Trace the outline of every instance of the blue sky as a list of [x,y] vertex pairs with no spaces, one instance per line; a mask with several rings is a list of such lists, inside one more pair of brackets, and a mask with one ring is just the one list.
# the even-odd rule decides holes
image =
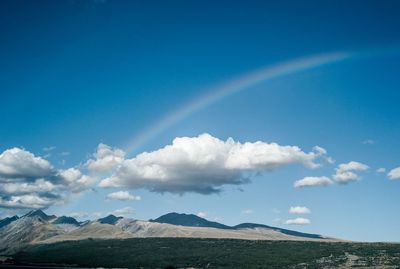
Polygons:
[[[252,221],[303,231],[357,240],[376,241],[400,241],[397,224],[400,220],[398,212],[400,180],[390,179],[389,172],[400,165],[400,116],[398,71],[400,67],[400,22],[398,15],[400,4],[396,1],[339,1],[324,3],[317,1],[269,3],[262,1],[241,2],[237,1],[145,1],[70,1],[2,1],[0,9],[1,52],[0,73],[0,114],[0,178],[1,216],[29,210],[38,197],[49,199],[47,212],[60,214],[87,213],[83,218],[91,218],[121,209],[127,216],[142,219],[154,218],[168,212],[205,213],[207,218],[230,224]],[[313,169],[304,164],[304,157],[271,168],[269,162],[242,168],[242,164],[227,168],[205,166],[207,180],[189,177],[198,167],[182,165],[170,152],[162,151],[162,157],[171,161],[189,175],[178,183],[187,186],[184,191],[176,192],[176,183],[168,185],[154,179],[150,186],[137,176],[118,179],[119,187],[106,189],[98,185],[101,181],[122,171],[90,169],[87,160],[100,161],[94,154],[100,142],[109,146],[107,153],[120,165],[144,151],[150,152],[162,149],[177,137],[187,137],[196,145],[205,142],[198,139],[204,132],[222,142],[231,137],[240,143],[262,141],[266,144],[298,146],[303,154],[309,154],[317,144],[328,152],[311,160],[321,166]],[[264,68],[273,67],[283,62],[294,62],[300,58],[337,52],[359,55],[252,84],[248,87],[207,104],[151,135],[147,131],[184,107],[219,90],[225,84]],[[293,187],[294,182],[303,178],[327,176],[332,184],[325,186]],[[343,168],[342,173],[356,173],[357,179],[340,183],[334,176],[340,164],[348,164],[353,161],[368,167],[353,164]],[[202,185],[204,181],[222,191],[218,193],[199,193],[197,184]],[[128,191],[131,196],[124,200],[106,198],[107,194]],[[311,214],[289,214],[289,208],[298,206],[307,207]],[[309,219],[309,225],[289,225],[284,222],[297,218]],[[133,149],[128,146],[142,135],[149,136]],[[23,193],[13,192],[16,183],[31,189]],[[227,181],[217,186],[216,180],[213,168]],[[29,174],[28,168],[42,169],[40,176]],[[152,156],[152,161],[163,168],[159,156]],[[253,158],[256,154],[244,155],[243,159]],[[59,187],[44,185],[45,180]],[[232,146],[231,152],[243,152]],[[30,196],[24,202],[17,197]],[[52,167],[48,167],[40,160],[46,160]],[[250,182],[244,182],[243,177],[250,177]],[[121,155],[116,148],[127,152]],[[385,172],[376,172],[380,168],[385,168]],[[269,156],[267,150],[261,158]],[[17,206],[10,202],[21,201]],[[220,156],[215,151],[210,156]]]

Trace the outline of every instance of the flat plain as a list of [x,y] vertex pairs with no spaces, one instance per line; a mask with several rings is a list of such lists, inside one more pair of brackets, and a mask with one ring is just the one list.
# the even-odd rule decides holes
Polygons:
[[178,238],[132,238],[128,239],[114,239],[108,240],[90,239],[78,241],[68,241],[49,244],[41,244],[30,246],[23,251],[13,255],[14,263],[18,264],[92,267],[133,268],[354,268],[400,268],[400,244],[384,243],[323,242],[295,241],[275,241],[224,239]]

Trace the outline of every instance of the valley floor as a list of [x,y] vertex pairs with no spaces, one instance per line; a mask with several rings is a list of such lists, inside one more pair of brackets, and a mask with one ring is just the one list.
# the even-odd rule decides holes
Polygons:
[[96,240],[92,239],[77,241],[70,241],[41,245],[34,245],[13,256],[14,262],[18,264],[40,264],[67,265],[87,267],[152,268],[353,268],[400,268],[400,244],[378,243],[323,242],[277,241],[267,241],[224,239],[176,238],[134,238],[130,239]]

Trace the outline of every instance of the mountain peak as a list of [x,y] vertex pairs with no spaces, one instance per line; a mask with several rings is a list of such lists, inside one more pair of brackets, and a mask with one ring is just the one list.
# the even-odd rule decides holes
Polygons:
[[189,214],[172,212],[161,216],[154,220],[150,220],[151,222],[164,223],[183,226],[200,227],[209,227],[223,229],[230,229],[232,228],[228,226],[217,222],[213,222],[205,219],[193,214]]
[[37,210],[33,210],[29,212],[25,215],[22,217],[35,217],[35,216],[40,218],[46,221],[48,221],[57,217],[53,215],[48,215],[41,210],[39,209]]
[[71,224],[77,226],[79,226],[79,222],[74,218],[72,217],[63,216],[59,217],[52,222],[55,224]]
[[102,224],[109,224],[113,225],[119,220],[123,218],[124,217],[117,217],[111,214],[103,218],[98,219],[97,222],[101,223]]

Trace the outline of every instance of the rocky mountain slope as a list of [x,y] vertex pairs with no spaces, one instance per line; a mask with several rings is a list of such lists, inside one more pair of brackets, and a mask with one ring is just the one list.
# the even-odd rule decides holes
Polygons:
[[13,221],[5,220],[1,220],[0,223],[6,223],[0,229],[0,254],[11,254],[31,244],[44,243],[50,243],[69,240],[79,240],[91,238],[104,239],[114,239],[160,237],[201,238],[223,238],[257,240],[280,240],[313,241],[336,241],[333,239],[324,237],[319,235],[302,233],[259,224],[246,223],[231,227],[216,222],[212,222],[194,215],[170,213],[153,220],[148,221],[136,220],[110,215],[104,218],[92,221],[88,221],[80,223],[73,218],[64,216],[59,217],[46,215],[42,210],[33,211],[19,218],[14,218]]
[[312,234],[299,232],[265,225],[264,224],[248,223],[244,223],[234,226],[229,226],[216,222],[209,221],[205,219],[192,214],[181,214],[173,212],[164,215],[154,220],[150,220],[150,222],[154,222],[171,224],[175,225],[195,227],[206,227],[222,229],[238,230],[241,229],[253,229],[260,228],[269,229],[288,235],[299,237],[312,238],[316,239],[318,238],[322,238],[322,236],[317,234]]
[[0,228],[7,225],[16,220],[20,218],[18,216],[14,216],[12,217],[7,217],[4,219],[0,220]]

